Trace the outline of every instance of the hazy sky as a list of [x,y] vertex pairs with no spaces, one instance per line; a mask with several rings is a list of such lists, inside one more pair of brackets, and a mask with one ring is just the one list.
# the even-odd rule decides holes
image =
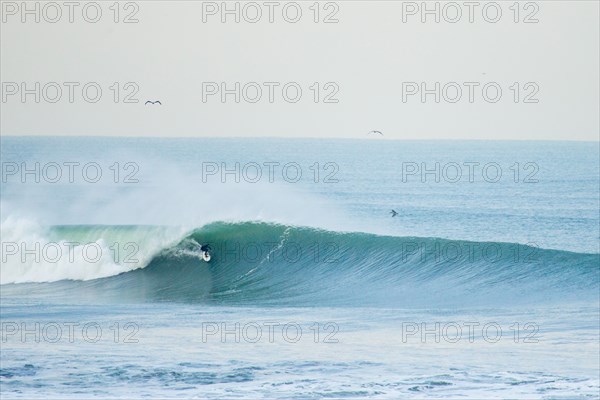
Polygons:
[[[1,135],[219,136],[362,137],[376,128],[392,139],[495,139],[599,140],[599,1],[480,2],[426,2],[431,14],[423,13],[423,2],[382,1],[290,2],[254,2],[150,1],[120,2],[118,16],[113,1],[75,2],[71,9],[62,2],[26,2],[32,14],[23,13],[23,2],[1,1],[1,37]],[[239,11],[239,23],[235,14],[223,14],[223,6]],[[98,102],[93,102],[97,88],[103,90]],[[98,8],[102,13],[97,23],[87,22],[95,19]],[[123,102],[131,93],[136,103]],[[158,99],[163,105],[144,103]],[[137,23],[123,23],[127,16]]]

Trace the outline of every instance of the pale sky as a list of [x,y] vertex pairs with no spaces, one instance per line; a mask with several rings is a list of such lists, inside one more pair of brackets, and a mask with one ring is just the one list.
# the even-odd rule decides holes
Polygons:
[[[599,1],[522,1],[474,2],[471,9],[465,2],[426,2],[430,10],[439,7],[440,23],[435,22],[435,14],[422,14],[422,2],[382,1],[322,1],[272,2],[227,2],[227,7],[239,9],[240,23],[234,22],[235,14],[222,14],[223,2],[181,1],[148,1],[120,2],[117,24],[113,1],[77,2],[72,10],[74,22],[69,22],[69,8],[62,2],[26,2],[32,11],[38,6],[40,22],[34,22],[36,12],[24,15],[21,2],[2,1],[1,54],[2,107],[0,128],[2,135],[58,135],[240,137],[259,136],[357,138],[372,130],[382,131],[389,139],[464,139],[599,140],[599,122]],[[103,96],[94,104],[83,99],[82,87],[88,83],[90,99],[100,86]],[[136,90],[137,103],[123,103],[125,95]],[[91,23],[82,18],[95,19],[97,4],[102,13],[99,22]],[[235,103],[235,83],[239,82],[240,103]],[[122,22],[131,13],[138,23]],[[221,89],[231,90],[222,103]],[[63,92],[55,103],[49,102],[57,97],[57,86]],[[297,23],[292,23],[298,9],[302,12]],[[69,86],[73,91],[73,103],[69,102]],[[22,101],[22,89],[31,91]],[[163,105],[144,103],[158,99]],[[113,99],[119,86],[119,103]],[[422,89],[429,90],[422,102]],[[294,103],[298,87],[302,92]]]

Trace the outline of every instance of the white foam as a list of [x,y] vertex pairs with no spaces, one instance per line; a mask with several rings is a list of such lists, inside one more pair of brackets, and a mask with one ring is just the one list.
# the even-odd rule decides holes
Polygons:
[[84,230],[64,231],[64,237],[57,237],[56,232],[41,226],[31,219],[8,217],[1,222],[2,250],[2,265],[0,269],[0,284],[32,282],[51,282],[61,280],[88,280],[112,276],[146,266],[162,249],[173,245],[186,233],[179,229],[151,228],[93,227]]

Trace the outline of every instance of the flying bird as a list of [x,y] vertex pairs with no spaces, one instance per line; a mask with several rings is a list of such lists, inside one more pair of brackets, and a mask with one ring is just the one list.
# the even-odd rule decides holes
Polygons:
[[381,131],[375,130],[371,130],[373,131],[368,132],[368,134],[377,134],[383,136],[383,133]]
[[390,213],[392,216],[393,217],[394,217],[399,214],[394,210],[392,209]]
[[162,105],[162,104],[159,100],[153,101],[148,100],[148,101],[145,102],[145,105],[148,105],[149,103],[153,105],[156,104]]

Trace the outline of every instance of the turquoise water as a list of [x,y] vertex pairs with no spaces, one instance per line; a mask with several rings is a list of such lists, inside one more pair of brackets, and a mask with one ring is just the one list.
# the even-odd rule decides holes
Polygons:
[[[384,141],[372,140],[21,138],[3,137],[2,144],[2,268],[0,272],[2,325],[1,383],[4,398],[61,397],[228,397],[522,398],[595,397],[599,389],[600,192],[598,143],[546,142]],[[199,244],[211,244],[211,263],[202,262]]]

